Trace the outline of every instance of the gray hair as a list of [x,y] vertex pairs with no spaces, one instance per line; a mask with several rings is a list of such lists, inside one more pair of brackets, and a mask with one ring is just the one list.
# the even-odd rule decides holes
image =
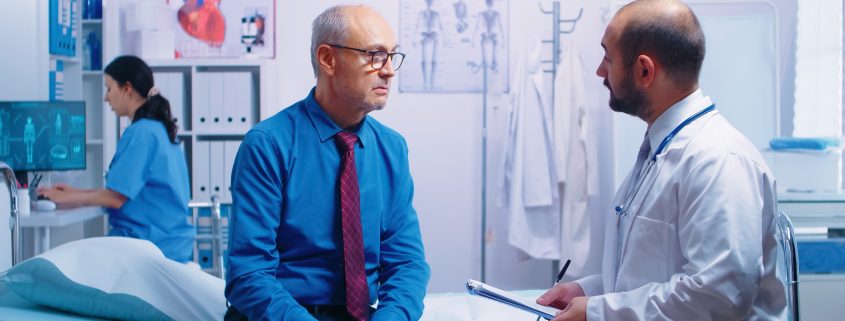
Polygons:
[[315,76],[319,77],[318,68],[318,64],[316,55],[316,51],[319,46],[323,44],[343,44],[347,39],[347,18],[343,11],[348,5],[337,5],[327,9],[314,19],[312,26],[311,51],[311,60],[312,66]]

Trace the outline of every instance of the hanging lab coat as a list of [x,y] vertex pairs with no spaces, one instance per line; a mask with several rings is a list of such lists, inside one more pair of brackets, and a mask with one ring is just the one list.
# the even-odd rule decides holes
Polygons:
[[587,105],[585,86],[585,73],[581,59],[571,42],[564,42],[562,46],[561,59],[558,67],[554,85],[555,94],[554,109],[554,155],[557,177],[563,188],[561,197],[560,254],[561,259],[573,258],[567,275],[578,277],[600,272],[601,254],[605,219],[603,215],[590,215],[587,211],[589,197],[598,194],[598,161],[596,145],[590,134],[590,117]]
[[540,60],[541,41],[535,37],[528,37],[526,49],[520,56],[512,84],[511,102],[509,106],[504,163],[504,179],[502,183],[502,205],[508,209],[509,217],[508,242],[532,257],[546,259],[559,259],[559,199],[552,144],[552,131],[549,127],[551,116],[551,109],[543,101],[544,76]]
[[[588,297],[587,320],[786,320],[785,288],[776,270],[777,250],[775,214],[776,206],[774,179],[757,149],[719,113],[718,109],[693,121],[674,137],[664,152],[657,156],[655,165],[642,175],[642,186],[632,199],[625,216],[619,216],[609,208],[604,215],[609,218],[605,230],[602,272],[577,280]],[[648,138],[652,154],[667,134],[685,119],[711,104],[709,98],[703,96],[699,90],[673,106],[658,118],[649,129]],[[635,183],[630,173],[614,198],[612,205],[623,204]]]

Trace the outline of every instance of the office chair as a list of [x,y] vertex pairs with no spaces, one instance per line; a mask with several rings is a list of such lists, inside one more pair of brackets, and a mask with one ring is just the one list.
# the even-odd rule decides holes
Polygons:
[[778,212],[776,220],[780,243],[783,254],[784,265],[786,269],[786,275],[785,284],[787,295],[787,302],[790,316],[789,320],[800,321],[799,298],[799,269],[797,251],[793,224],[789,217],[783,212]]

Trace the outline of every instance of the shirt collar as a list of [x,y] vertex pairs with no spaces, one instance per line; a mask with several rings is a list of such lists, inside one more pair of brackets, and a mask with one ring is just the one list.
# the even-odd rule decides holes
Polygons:
[[[317,133],[321,144],[333,139],[338,132],[343,131],[325,112],[324,110],[315,99],[315,86],[304,101],[305,103],[305,109]],[[349,131],[359,136],[358,144],[363,148],[368,141],[373,137],[372,129],[367,125],[369,116],[365,116],[355,130]]]
[[674,129],[688,118],[712,104],[711,98],[703,95],[700,88],[678,102],[671,106],[659,116],[646,132],[648,136],[651,149],[651,154],[653,154],[663,139]]

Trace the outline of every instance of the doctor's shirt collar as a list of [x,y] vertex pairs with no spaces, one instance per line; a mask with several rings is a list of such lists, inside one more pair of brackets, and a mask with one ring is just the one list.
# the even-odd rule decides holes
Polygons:
[[654,123],[648,128],[647,133],[651,149],[651,155],[656,150],[661,142],[671,131],[685,120],[698,112],[712,104],[712,100],[708,97],[704,96],[700,88],[695,91],[683,99],[679,101],[670,107],[654,121]]

